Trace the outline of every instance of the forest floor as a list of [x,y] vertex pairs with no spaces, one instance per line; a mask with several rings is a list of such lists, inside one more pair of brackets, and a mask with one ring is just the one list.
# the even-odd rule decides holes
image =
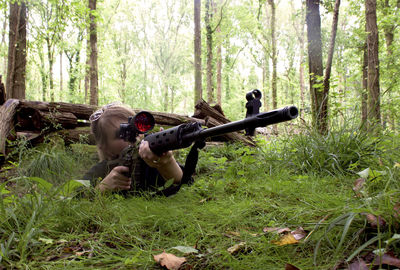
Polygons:
[[[207,147],[201,151],[194,184],[182,188],[179,193],[170,197],[135,197],[125,198],[119,195],[94,194],[84,197],[75,196],[74,188],[83,189],[76,180],[95,162],[96,152],[94,147],[82,144],[65,147],[52,140],[42,146],[31,149],[21,146],[16,150],[15,161],[2,168],[0,190],[0,269],[88,269],[330,269],[388,269],[399,268],[400,247],[398,241],[399,211],[400,139],[398,135],[382,135],[377,137],[351,132],[341,131],[324,136],[312,134],[258,140],[258,147],[251,148],[235,144]],[[176,154],[179,161],[183,163],[187,148]]]

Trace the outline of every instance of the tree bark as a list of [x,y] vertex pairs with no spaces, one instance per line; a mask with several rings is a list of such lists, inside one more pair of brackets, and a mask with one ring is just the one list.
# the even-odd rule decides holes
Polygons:
[[17,2],[12,3],[10,2],[9,31],[8,65],[7,74],[6,86],[7,98],[16,98],[25,99],[25,87],[26,65],[26,6],[24,2],[20,2],[20,6]]
[[[86,40],[86,55],[85,68],[84,87],[84,102],[87,103],[88,99],[88,94],[90,90],[89,87],[90,89],[90,37],[87,37]],[[90,28],[89,31],[90,33]]]
[[211,4],[212,6],[212,0],[206,0],[206,9],[205,20],[206,28],[207,60],[206,58],[207,66],[206,78],[207,86],[207,102],[209,103],[213,103],[214,101],[214,95],[213,74],[213,33],[212,29],[211,22],[213,16],[212,13],[212,9]]
[[[7,29],[7,20],[8,22],[7,14],[7,10],[8,9],[4,8],[4,17],[2,33],[2,37],[1,44],[5,47],[7,46],[5,38]],[[4,55],[3,62],[3,71],[2,73],[4,76],[7,72],[7,55]]]
[[308,49],[309,70],[310,92],[311,97],[312,109],[313,127],[317,130],[321,132],[323,118],[321,118],[322,114],[322,104],[325,98],[322,88],[317,84],[321,84],[323,76],[322,51],[321,30],[321,21],[319,9],[319,0],[306,0],[306,19],[307,27]]
[[201,0],[194,0],[194,53],[195,83],[194,104],[198,103],[202,98],[202,74],[201,53],[201,26],[200,22],[201,6]]
[[6,100],[6,96],[5,87],[2,81],[2,75],[0,75],[0,106],[4,104]]
[[49,69],[49,75],[48,73],[50,92],[50,99],[53,103],[55,100],[55,93],[54,84],[53,73],[54,55],[54,46],[52,45],[49,37],[46,37],[47,49]]
[[276,7],[274,1],[275,0],[268,0],[269,4],[271,7],[271,19],[270,23],[271,31],[271,35],[272,63],[272,79],[271,83],[272,89],[272,107],[273,109],[277,109],[277,50],[276,29]]
[[96,0],[89,0],[90,18],[90,73],[89,71],[90,77],[90,104],[97,106],[98,104],[98,67],[97,60],[98,56],[97,45],[97,19],[94,13],[96,12]]
[[363,62],[362,69],[362,82],[361,103],[361,115],[362,127],[366,127],[367,122],[368,106],[367,108],[368,98],[368,57],[367,48],[367,44],[366,42],[363,48],[363,59],[362,64]]
[[366,10],[365,8],[366,16],[367,43],[368,55],[368,119],[368,127],[372,129],[381,124],[380,99],[379,72],[379,43],[377,23],[376,10],[376,0],[365,0]]
[[336,35],[337,31],[338,20],[339,14],[340,0],[336,0],[334,10],[333,20],[332,24],[331,37],[329,45],[328,57],[326,66],[324,79],[323,84],[324,88],[323,93],[324,99],[322,100],[320,116],[321,121],[320,128],[321,133],[326,133],[328,130],[328,116],[329,96],[330,84],[331,70],[334,51]]

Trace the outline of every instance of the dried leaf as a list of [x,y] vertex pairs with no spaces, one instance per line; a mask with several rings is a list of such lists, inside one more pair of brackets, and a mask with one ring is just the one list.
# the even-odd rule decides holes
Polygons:
[[285,268],[285,270],[300,270],[300,269],[293,265],[292,264],[286,263]]
[[359,191],[362,188],[366,181],[365,178],[357,178],[359,179],[355,180],[353,187],[354,192],[355,191]]
[[232,231],[228,231],[223,235],[229,238],[236,237],[240,237],[240,233],[238,232]]
[[272,241],[272,243],[277,244],[275,245],[281,246],[285,245],[294,244],[298,243],[298,239],[297,241],[294,236],[290,233],[284,235],[277,241]]
[[170,270],[175,270],[179,269],[181,265],[185,262],[186,262],[186,258],[182,257],[178,257],[174,255],[169,253],[164,252],[162,253],[157,255],[153,255],[154,260],[162,266],[163,266]]
[[393,208],[394,210],[394,217],[399,218],[400,216],[400,203],[396,203]]
[[298,227],[296,230],[292,231],[291,232],[291,233],[294,237],[296,240],[300,240],[304,238],[307,234],[307,233],[302,227]]
[[232,255],[234,255],[244,250],[245,250],[246,244],[246,242],[240,242],[240,243],[233,246],[227,249],[228,252]]
[[377,256],[376,260],[374,261],[374,265],[386,264],[387,265],[398,267],[400,267],[400,259],[396,258],[393,254],[387,253],[386,253],[381,256]]
[[362,214],[366,216],[368,222],[372,228],[377,228],[379,222],[379,227],[384,227],[386,225],[386,221],[381,217],[380,216],[376,217],[375,215],[368,213],[364,213]]
[[198,253],[198,250],[192,247],[186,246],[175,246],[177,247],[173,247],[171,248],[179,251],[185,254],[194,253]]
[[359,260],[354,262],[350,264],[348,270],[368,270],[370,269],[367,265],[364,260],[360,259]]
[[262,230],[265,232],[277,232],[275,233],[279,234],[286,232],[290,232],[291,231],[288,227],[284,228],[278,227],[266,227]]

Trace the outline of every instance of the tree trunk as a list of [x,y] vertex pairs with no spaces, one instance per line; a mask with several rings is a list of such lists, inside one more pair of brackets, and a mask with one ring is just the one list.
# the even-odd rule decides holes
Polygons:
[[[396,25],[392,20],[392,23],[388,23],[383,27],[384,29],[386,45],[386,48],[388,56],[386,71],[391,79],[388,86],[386,91],[388,94],[389,100],[389,104],[393,106],[392,103],[392,98],[393,86],[397,85],[398,80],[398,76],[394,75],[394,71],[397,70],[396,67],[397,58],[393,58],[393,50],[394,34]],[[390,7],[389,0],[385,0],[384,7],[384,16],[390,16],[389,12],[393,12],[393,7]],[[395,122],[396,118],[392,113],[388,113],[387,116],[388,120],[390,121],[392,130],[395,130]],[[396,6],[398,11],[400,11],[400,0],[397,0]]]
[[[216,69],[217,75],[217,105],[218,103],[221,107],[222,101],[222,58],[221,41],[220,41],[217,48],[217,54],[216,59],[217,57],[217,65]],[[218,26],[216,32],[217,30],[218,35],[220,36],[221,31],[220,26]]]
[[322,121],[325,119],[321,119],[322,104],[325,97],[321,87],[317,86],[322,82],[323,75],[322,52],[321,29],[321,21],[319,9],[319,0],[306,0],[306,19],[307,27],[308,49],[309,70],[310,92],[311,97],[312,109],[313,127],[319,131],[321,131]]
[[47,36],[46,40],[47,44],[47,49],[49,69],[49,83],[50,99],[53,103],[55,100],[55,94],[53,74],[54,53],[54,49],[50,42],[50,40]]
[[[272,60],[272,79],[271,83],[272,89],[272,109],[277,109],[277,50],[276,29],[276,7],[274,1],[275,0],[268,0],[269,4],[271,7],[271,19],[270,24],[271,30]],[[276,126],[273,127],[276,128]]]
[[[1,44],[5,47],[7,46],[5,38],[7,29],[7,19],[8,21],[7,14],[7,10],[8,9],[4,8],[4,19],[2,33],[2,37]],[[3,70],[2,75],[5,75],[7,71],[7,55],[4,55],[3,62]]]
[[40,62],[39,72],[41,77],[42,96],[42,101],[46,101],[47,97],[47,72],[45,66],[45,62],[43,50],[43,46],[39,45],[38,48],[38,54]]
[[320,129],[321,133],[326,133],[328,130],[328,107],[330,83],[331,69],[336,37],[338,21],[339,14],[340,0],[336,0],[335,5],[332,25],[331,36],[329,47],[327,63],[326,65],[324,81],[323,80],[324,89],[323,94],[324,98],[321,105],[320,119],[321,119]]
[[97,59],[98,55],[97,48],[97,19],[94,13],[96,10],[96,0],[89,0],[90,18],[90,73],[89,71],[90,77],[90,104],[97,106],[98,104],[98,68]]
[[367,121],[368,107],[367,109],[368,95],[368,60],[367,45],[365,42],[365,45],[363,49],[363,59],[362,64],[363,62],[362,69],[362,82],[361,103],[361,113],[362,127],[366,127]]
[[212,30],[211,21],[213,16],[212,13],[211,0],[206,0],[206,12],[205,16],[206,32],[207,64],[207,70],[206,74],[207,80],[206,79],[207,85],[207,102],[209,103],[213,103],[214,101],[214,95],[213,74],[213,34]]
[[380,97],[379,74],[379,43],[377,23],[376,10],[376,0],[366,0],[365,4],[366,6],[366,22],[367,38],[368,60],[368,122],[369,128],[373,128],[376,126],[380,125],[381,120],[380,105]]
[[194,36],[194,51],[195,79],[195,83],[194,104],[195,104],[201,100],[202,98],[202,74],[201,51],[201,26],[200,22],[201,8],[201,0],[194,0]]
[[2,81],[2,75],[0,75],[0,106],[4,104],[6,100],[6,96],[5,87]]
[[[305,43],[304,39],[305,13],[305,9],[304,4],[303,2],[301,10],[300,23],[295,23],[297,22],[293,21],[293,26],[295,30],[299,44],[299,54],[300,52],[299,61],[299,73],[300,93],[300,118],[304,118],[305,100],[305,92],[304,71],[304,48]],[[293,5],[292,8],[293,10]]]
[[25,99],[25,87],[26,65],[26,6],[24,2],[20,2],[19,6],[17,1],[13,3],[10,3],[9,30],[8,64],[6,86],[7,98],[14,98]]
[[87,37],[86,42],[86,55],[85,68],[84,87],[84,101],[86,104],[88,100],[88,96],[90,85],[90,39],[91,38]]

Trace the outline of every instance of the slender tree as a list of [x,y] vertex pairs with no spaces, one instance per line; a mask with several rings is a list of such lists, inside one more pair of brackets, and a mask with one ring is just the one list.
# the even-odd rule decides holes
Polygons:
[[89,0],[89,4],[90,16],[89,14],[90,22],[90,28],[89,26],[90,31],[89,36],[90,34],[90,69],[89,73],[90,83],[90,104],[97,106],[98,104],[98,66],[97,59],[98,61],[97,42],[97,19],[95,14],[96,10],[96,0]]
[[[304,52],[305,42],[304,37],[305,23],[305,19],[304,4],[302,4],[301,12],[300,17],[300,23],[295,22],[295,20],[291,21],[293,22],[294,31],[295,29],[297,39],[299,43],[299,72],[300,92],[300,117],[304,117],[305,99],[305,92],[304,71]],[[293,10],[293,2],[291,2],[292,8]]]
[[271,44],[272,56],[271,54],[272,62],[272,79],[271,83],[272,89],[272,108],[275,109],[277,108],[277,50],[276,29],[276,6],[274,0],[268,0],[268,2],[271,8],[271,19],[270,23],[271,35]]
[[194,0],[194,55],[195,77],[195,86],[194,105],[202,99],[202,75],[201,52],[201,26],[200,22],[201,8],[201,0]]
[[367,48],[367,44],[365,41],[365,44],[362,49],[363,50],[362,61],[362,82],[361,103],[361,119],[364,127],[366,126],[368,110],[367,106],[368,102],[368,57]]
[[19,2],[15,1],[10,3],[9,30],[8,68],[7,71],[6,90],[7,98],[25,99],[25,87],[26,65],[26,7],[25,2]]
[[373,128],[380,124],[381,120],[380,103],[380,97],[379,74],[379,41],[377,24],[376,9],[376,0],[366,0],[365,3],[366,22],[367,40],[368,62],[368,122],[369,128]]
[[328,55],[323,84],[323,95],[324,99],[322,101],[320,115],[321,122],[320,129],[321,133],[326,133],[328,130],[328,101],[330,85],[331,69],[334,50],[337,30],[340,4],[340,0],[336,0],[335,3],[333,19],[332,26]]
[[[216,71],[217,77],[216,75],[217,82],[216,80],[217,89],[216,94],[217,104],[222,105],[222,46],[220,38],[221,34],[221,26],[219,25],[216,30],[217,34],[218,41],[216,55],[217,66],[216,67]],[[216,12],[216,7],[214,7],[214,11]]]
[[320,86],[322,81],[323,75],[322,52],[321,29],[321,21],[319,9],[320,0],[306,0],[306,19],[307,27],[308,49],[309,74],[310,88],[310,92],[312,105],[312,109],[313,125],[316,129],[320,131],[321,126],[325,126],[320,122],[325,119],[321,119],[321,106],[324,99],[323,91]]
[[208,103],[210,103],[214,102],[214,90],[213,75],[214,71],[213,64],[213,32],[211,23],[212,21],[213,16],[212,5],[212,0],[206,0],[205,11],[206,9],[205,16],[206,39],[206,46],[207,52],[206,63],[207,67],[206,78],[207,85],[206,83],[207,91],[207,99]]

